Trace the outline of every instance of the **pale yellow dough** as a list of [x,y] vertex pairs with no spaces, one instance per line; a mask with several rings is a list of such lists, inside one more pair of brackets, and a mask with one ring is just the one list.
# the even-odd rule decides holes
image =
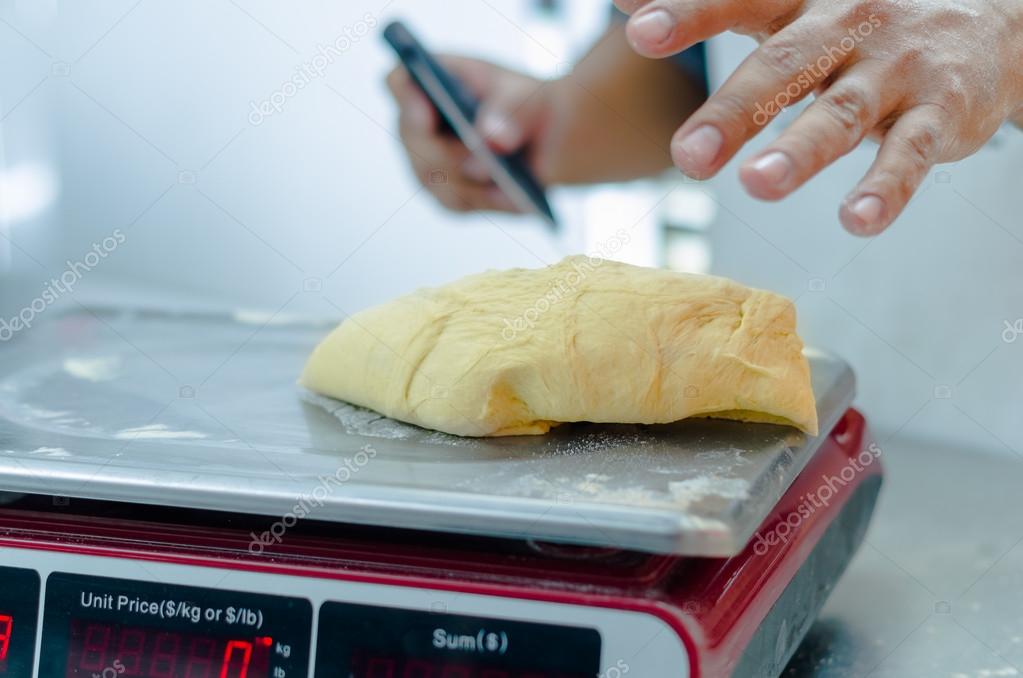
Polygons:
[[462,436],[495,436],[545,433],[557,423],[578,421],[657,424],[701,415],[790,424],[814,435],[818,428],[808,364],[795,329],[795,309],[789,300],[774,293],[749,288],[727,279],[638,267],[576,255],[547,268],[485,272],[438,288],[424,289],[354,315],[342,323],[313,351],[300,380],[310,390],[371,409],[398,420]]

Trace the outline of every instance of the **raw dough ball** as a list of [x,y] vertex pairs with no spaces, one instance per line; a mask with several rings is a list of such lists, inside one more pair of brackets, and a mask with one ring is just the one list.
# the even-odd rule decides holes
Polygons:
[[791,424],[814,435],[818,428],[808,364],[796,333],[794,305],[786,298],[718,277],[675,273],[575,255],[547,268],[485,272],[438,288],[424,289],[349,317],[313,351],[300,382],[313,391],[378,411],[388,417],[463,436],[541,435],[560,422],[668,423],[696,415]]

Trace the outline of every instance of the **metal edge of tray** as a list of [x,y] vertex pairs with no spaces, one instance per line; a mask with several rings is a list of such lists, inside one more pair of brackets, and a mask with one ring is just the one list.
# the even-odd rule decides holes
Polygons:
[[[781,478],[787,481],[765,491],[756,506],[738,501],[734,508],[740,512],[727,529],[715,529],[711,521],[663,508],[626,507],[580,501],[564,505],[544,499],[505,496],[496,498],[425,489],[350,485],[333,501],[327,501],[316,508],[316,520],[408,529],[610,547],[655,553],[727,558],[740,552],[771,509],[826,438],[852,401],[852,391],[836,387],[822,398],[832,398],[833,415],[821,423],[821,434],[780,456],[761,478],[761,483]],[[152,504],[154,495],[161,495],[160,505],[267,516],[285,516],[306,498],[300,491],[281,490],[279,483],[266,483],[265,487],[239,486],[229,490],[210,473],[199,479],[193,471],[180,471],[172,483],[174,492],[167,492],[168,483],[127,482],[117,478],[105,478],[90,466],[77,471],[68,468],[47,477],[50,494],[138,504]],[[20,474],[10,468],[4,475],[5,491],[39,493],[38,477],[25,467]],[[854,379],[850,369],[843,372],[843,381]],[[80,490],[87,483],[90,489],[84,497]]]

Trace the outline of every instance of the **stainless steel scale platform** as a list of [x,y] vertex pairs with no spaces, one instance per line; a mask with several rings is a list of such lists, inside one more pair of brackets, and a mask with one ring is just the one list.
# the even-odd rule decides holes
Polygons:
[[[333,324],[243,315],[192,315],[134,311],[99,310],[70,313],[14,338],[0,355],[0,488],[11,493],[31,493],[278,516],[310,504],[317,520],[571,543],[685,555],[726,556],[738,553],[821,443],[788,427],[695,419],[665,426],[568,424],[543,437],[465,439],[416,428],[302,390],[294,383],[310,350]],[[852,371],[835,356],[809,351],[821,430],[826,436],[851,403],[855,386]]]

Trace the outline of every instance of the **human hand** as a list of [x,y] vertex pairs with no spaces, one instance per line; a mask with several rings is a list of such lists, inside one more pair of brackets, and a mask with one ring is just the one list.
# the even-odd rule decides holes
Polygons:
[[[485,210],[513,212],[521,211],[491,179],[486,168],[459,139],[441,129],[441,118],[426,96],[414,83],[404,67],[398,66],[387,76],[387,83],[400,108],[400,135],[417,178],[445,207],[458,211]],[[438,59],[479,98],[481,103],[476,122],[477,127],[491,148],[500,155],[526,148],[529,166],[543,183],[548,173],[544,149],[554,106],[547,84],[523,74],[507,70],[490,63],[474,59],[446,56]]]
[[634,50],[647,57],[665,57],[727,30],[752,35],[762,44],[676,133],[670,146],[674,163],[693,178],[710,178],[784,108],[814,92],[817,99],[776,139],[740,167],[740,177],[750,194],[775,201],[788,195],[869,136],[881,144],[872,167],[843,202],[839,214],[844,227],[859,235],[876,235],[896,220],[934,163],[958,160],[977,151],[1007,119],[1023,120],[1023,4],[1015,0],[931,0],[923,4],[889,0],[616,0],[616,6],[632,15],[626,31]]

